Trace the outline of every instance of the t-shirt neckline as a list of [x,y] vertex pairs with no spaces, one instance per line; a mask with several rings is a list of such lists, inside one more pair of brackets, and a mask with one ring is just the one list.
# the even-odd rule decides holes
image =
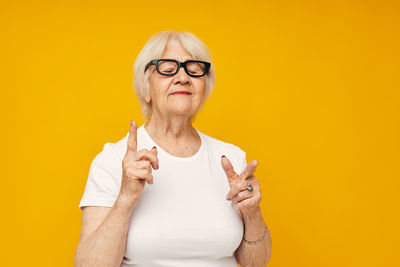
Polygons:
[[152,145],[155,145],[158,151],[163,154],[167,157],[174,160],[179,161],[192,161],[198,158],[201,154],[204,149],[205,143],[204,139],[201,132],[199,132],[195,127],[195,129],[199,136],[201,141],[201,143],[200,147],[196,153],[191,156],[187,157],[181,157],[175,156],[167,152],[161,147],[151,138],[143,124],[138,130],[141,129],[146,139],[152,143]]

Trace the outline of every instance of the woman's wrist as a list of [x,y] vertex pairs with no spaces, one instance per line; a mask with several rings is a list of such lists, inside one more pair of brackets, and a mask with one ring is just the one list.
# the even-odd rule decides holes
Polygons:
[[118,207],[122,209],[131,212],[136,202],[137,198],[134,196],[130,196],[123,194],[119,194],[117,199],[116,201],[116,205],[117,203]]
[[255,209],[247,212],[242,212],[243,219],[246,224],[248,223],[252,224],[260,220],[260,217],[262,220],[262,214],[260,205],[259,207],[258,205]]
[[244,215],[243,216],[245,228],[244,238],[247,240],[253,241],[258,239],[264,232],[267,226],[262,216],[261,209],[262,208],[259,208],[252,213]]

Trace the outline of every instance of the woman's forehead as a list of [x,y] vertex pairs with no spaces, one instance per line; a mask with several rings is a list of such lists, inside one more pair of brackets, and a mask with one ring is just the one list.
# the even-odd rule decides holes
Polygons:
[[176,59],[174,60],[184,61],[188,60],[193,59],[192,55],[186,50],[184,50],[177,48],[178,49],[170,48],[172,49],[168,49],[164,50],[163,54],[162,54],[161,58]]
[[181,41],[173,40],[169,40],[167,44],[161,57],[161,58],[176,59],[174,60],[184,61],[188,60],[193,59],[192,55],[186,50],[180,42]]
[[162,56],[161,59],[173,59],[183,62],[189,60],[190,60],[194,59],[190,56]]

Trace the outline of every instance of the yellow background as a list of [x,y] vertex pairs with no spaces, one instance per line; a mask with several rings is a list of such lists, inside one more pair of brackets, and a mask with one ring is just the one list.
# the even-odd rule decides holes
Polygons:
[[400,10],[398,1],[221,1],[10,1],[0,3],[0,48],[1,124],[2,201],[1,238],[2,266],[72,266],[81,226],[81,212],[78,207],[85,185],[91,161],[101,150],[105,142],[116,142],[128,132],[130,119],[144,123],[132,85],[133,65],[137,55],[148,39],[158,32],[168,29],[193,32],[210,48],[216,68],[216,86],[202,113],[197,118],[194,126],[208,135],[235,144],[247,152],[248,162],[256,158],[260,163],[255,174],[262,186],[262,209],[265,220],[272,234],[273,245],[270,266],[325,266],[400,266],[399,249],[399,131]]

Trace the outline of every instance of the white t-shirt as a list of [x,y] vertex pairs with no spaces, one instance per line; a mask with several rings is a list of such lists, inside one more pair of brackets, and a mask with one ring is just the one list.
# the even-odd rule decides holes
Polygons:
[[[153,185],[145,184],[141,196],[135,204],[130,221],[124,258],[120,266],[125,267],[131,266],[144,267],[234,267],[238,266],[234,253],[240,244],[244,233],[244,225],[239,211],[234,204],[233,200],[226,200],[226,196],[230,189],[228,180],[221,164],[221,156],[225,155],[231,162],[236,172],[240,174],[247,164],[245,152],[235,145],[218,140],[196,130],[201,138],[201,145],[199,150],[193,155],[189,157],[179,157],[169,154],[154,142],[147,132],[143,125],[137,129],[137,150],[150,149],[156,145],[158,152],[159,170],[152,169],[153,177]],[[112,207],[119,193],[122,175],[122,162],[127,149],[128,132],[126,136],[115,143],[105,143],[102,151],[96,155],[91,164],[87,183],[79,207],[88,206],[103,206]]]

